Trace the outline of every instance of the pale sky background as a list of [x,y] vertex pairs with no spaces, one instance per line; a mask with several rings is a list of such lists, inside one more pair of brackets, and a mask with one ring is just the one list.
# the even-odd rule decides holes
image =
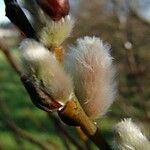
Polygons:
[[5,8],[3,0],[0,0],[0,23],[6,22],[10,21],[6,18],[8,17],[5,17]]
[[[3,0],[0,0],[0,24],[4,22],[8,22],[9,21],[7,17],[5,17],[5,6]],[[70,2],[74,3],[71,5],[74,5],[75,0],[74,2],[74,0]],[[77,2],[79,0],[76,0],[76,4]]]
[[[141,4],[141,0],[137,0],[135,1],[139,2],[140,6],[141,9],[138,9],[138,12],[142,18],[145,18],[149,23],[150,21],[150,0],[143,0]],[[4,22],[8,22],[9,21],[7,17],[5,17],[5,8],[3,0],[0,0],[0,24]],[[79,0],[73,0],[71,1],[73,6],[74,6],[74,2],[78,3],[76,2]]]

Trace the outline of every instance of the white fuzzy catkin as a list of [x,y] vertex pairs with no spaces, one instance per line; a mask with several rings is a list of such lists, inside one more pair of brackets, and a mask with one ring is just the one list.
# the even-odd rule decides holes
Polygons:
[[128,119],[125,119],[120,122],[116,125],[115,125],[113,129],[115,138],[114,143],[114,150],[150,150],[150,141],[148,141],[146,137],[143,135],[138,126],[134,123],[132,121],[129,117]]
[[75,89],[75,93],[81,105],[86,113],[90,118],[95,119],[105,114],[108,110],[108,109],[113,102],[115,93],[116,93],[114,79],[115,70],[113,65],[112,64],[112,58],[110,55],[110,48],[108,44],[104,44],[99,38],[93,37],[85,37],[82,39],[78,39],[77,42],[77,46],[75,47],[71,47],[71,48],[70,52],[66,55],[64,66],[65,64],[65,69],[72,75],[74,82]]
[[65,17],[58,21],[54,21],[49,18],[46,19],[49,19],[46,24],[45,27],[44,27],[39,31],[38,32],[39,38],[42,43],[48,47],[57,47],[61,45],[64,41],[64,40],[70,36],[70,32],[71,33],[74,26],[74,19],[69,15]]
[[30,39],[25,39],[21,44],[20,48],[21,57],[24,67],[25,73],[31,76],[35,76],[37,78],[39,86],[43,86],[41,87],[47,92],[55,99],[64,103],[69,100],[69,99],[72,94],[73,90],[72,81],[69,75],[65,73],[64,69],[63,68],[60,63],[56,60],[55,56],[44,47],[43,46],[43,45],[39,43],[34,40]]

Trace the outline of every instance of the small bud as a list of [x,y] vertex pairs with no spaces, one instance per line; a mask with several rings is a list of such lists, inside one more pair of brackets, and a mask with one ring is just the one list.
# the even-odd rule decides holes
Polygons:
[[64,104],[70,99],[72,95],[73,89],[72,81],[69,75],[65,73],[65,72],[62,66],[57,60],[55,56],[47,49],[42,45],[34,40],[29,39],[25,39],[21,44],[20,48],[19,48],[21,52],[22,64],[23,62],[25,73],[29,76],[33,76],[37,79],[39,87],[44,89],[44,91],[50,95],[53,99],[57,100],[63,104]]
[[120,122],[116,125],[115,125],[113,129],[115,138],[114,143],[114,150],[150,150],[150,141],[148,141],[148,139],[143,135],[138,126],[135,123],[134,124],[130,118],[129,119],[125,119]]
[[42,43],[47,47],[59,47],[64,41],[67,37],[69,37],[74,25],[74,19],[70,16],[69,15],[64,18],[63,18],[57,22],[50,20],[48,20],[46,25],[39,31],[38,30],[38,35],[41,43]]
[[76,47],[72,47],[70,52],[66,55],[65,62],[65,68],[72,76],[74,81],[75,89],[75,93],[82,107],[86,113],[90,118],[95,119],[105,114],[108,110],[108,109],[113,102],[115,93],[115,84],[113,79],[114,77],[114,67],[112,64],[112,58],[109,53],[109,49],[108,45],[104,44],[103,43],[99,38],[93,37],[85,37],[85,38],[77,40],[77,45]]
[[57,21],[58,21],[62,18],[68,15],[70,7],[69,5],[69,1],[67,0],[36,0],[39,5],[43,10],[45,12],[50,16],[52,20]]

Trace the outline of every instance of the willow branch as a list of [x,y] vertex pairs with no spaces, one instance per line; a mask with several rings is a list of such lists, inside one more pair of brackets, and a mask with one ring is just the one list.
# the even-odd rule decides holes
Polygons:
[[[103,138],[99,129],[98,128],[87,116],[77,101],[78,100],[70,100],[66,105],[63,110],[59,111],[59,114],[62,120],[63,121],[69,125],[79,126],[88,137],[90,139],[102,150],[111,150],[110,146],[107,143]],[[22,81],[32,100],[35,105],[45,111],[47,111],[51,110],[50,106],[50,102],[52,102],[51,97],[47,96],[44,92],[37,88],[37,87],[34,83],[24,76],[22,76]]]
[[[68,102],[62,110],[58,112],[63,122],[64,122],[68,125],[72,126],[79,126],[88,137],[90,139],[102,150],[111,150],[110,146],[108,144],[102,136],[100,131],[96,125],[90,120],[81,107],[77,100],[72,100]],[[54,101],[40,89],[27,77],[26,76],[22,76],[22,81],[31,98],[31,99],[35,105],[45,111],[49,112],[50,109],[51,111],[51,103],[55,102]],[[55,104],[54,104],[55,106],[57,105]]]
[[79,126],[82,130],[93,143],[102,150],[111,150],[111,148],[102,136],[101,133],[100,129],[98,128],[94,122],[89,119],[89,118],[85,113],[81,107],[79,103],[76,99],[72,99],[74,100],[69,101],[62,110],[58,112],[59,115],[64,122],[69,125],[74,126]]
[[[59,114],[63,121],[69,125],[79,126],[88,137],[90,139],[102,150],[111,150],[110,146],[107,143],[103,138],[100,131],[97,127],[87,116],[77,101],[78,100],[72,100],[67,104],[63,110],[59,112]],[[51,110],[52,104],[55,106],[59,105],[56,101],[52,100],[52,98],[37,87],[37,85],[26,76],[21,76],[21,80],[29,95],[32,101],[36,106],[45,111],[48,112]],[[67,122],[66,120],[67,117]]]
[[[68,121],[67,124],[70,125],[74,124],[74,126],[79,126],[88,137],[102,150],[111,150],[110,146],[107,143],[103,138],[100,131],[94,123],[90,120],[81,107],[77,102],[77,101],[72,100],[67,104],[63,110],[59,112],[59,114],[64,122],[67,120],[65,120],[67,117]],[[29,77],[25,76],[21,76],[21,80],[23,84],[31,98],[32,102],[38,107],[43,110],[49,112],[49,110],[53,110],[51,109],[52,107],[56,108],[60,108],[59,103],[56,101],[49,95],[37,87],[37,85],[30,80]],[[17,3],[16,0],[5,0],[6,10],[6,14],[10,19],[10,20],[14,23],[25,33],[27,37],[34,38],[35,38],[35,34],[33,29],[25,15]],[[20,74],[20,72],[17,73]],[[23,21],[23,25],[22,23]]]
[[[111,150],[110,146],[108,144],[102,136],[100,131],[96,125],[90,120],[81,107],[77,100],[71,100],[73,101],[69,101],[64,108],[64,109],[58,112],[62,120],[63,121],[69,125],[79,126],[88,137],[90,139],[102,150]],[[20,71],[18,72],[21,77],[21,80],[29,95],[33,103],[39,108],[47,112],[51,112],[49,111],[52,110],[52,107],[60,108],[59,103],[56,101],[49,95],[43,91],[34,83],[33,82],[30,78],[24,75],[23,74],[22,76]],[[13,68],[18,70],[20,68],[16,67],[13,67]],[[0,47],[0,48],[4,48],[2,47]],[[9,62],[11,62],[10,60]]]

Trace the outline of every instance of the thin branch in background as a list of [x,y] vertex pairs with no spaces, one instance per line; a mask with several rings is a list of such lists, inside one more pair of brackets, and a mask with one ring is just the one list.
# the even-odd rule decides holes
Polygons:
[[[53,122],[54,124],[55,130],[58,134],[59,136],[60,134],[60,139],[61,139],[66,149],[66,150],[70,150],[71,149],[67,139],[65,135],[64,135],[62,131],[61,133],[61,127],[60,129],[61,125],[60,123],[57,119],[57,118],[49,113],[48,116]],[[63,127],[62,130],[64,129]]]
[[12,55],[9,48],[5,42],[4,40],[0,39],[0,51],[2,51],[7,59],[7,60],[11,66],[16,72],[20,77],[21,74],[21,68],[20,67],[15,60],[15,59]]
[[133,27],[132,26],[130,19],[129,18],[126,24],[125,33],[125,37],[127,41],[127,43],[128,41],[130,45],[131,43],[131,48],[127,49],[126,47],[126,53],[129,66],[130,70],[130,73],[136,76],[138,73],[138,69],[136,59],[134,52],[135,43],[133,41],[133,35],[131,30],[129,30]]
[[23,11],[18,4],[16,0],[4,0],[4,1],[6,8],[6,15],[10,20],[13,23],[24,33],[26,37],[31,38],[37,39],[36,34],[32,26],[26,16]]
[[21,138],[21,137],[14,133],[13,132],[15,139],[17,146],[18,144],[18,149],[25,150],[22,139]]
[[74,143],[72,144],[77,147],[78,150],[85,150],[85,148],[76,141],[65,129],[64,126],[57,117],[51,114],[48,114],[49,118],[52,120],[53,120],[54,123],[56,128],[60,133],[63,137],[68,139],[72,142],[70,143]]
[[[130,14],[125,28],[124,27],[123,32],[125,39],[125,41],[129,42],[132,45],[131,48],[128,49],[128,48],[125,49],[126,53],[127,62],[129,67],[129,71],[126,76],[127,80],[128,90],[129,88],[129,91],[131,87],[130,82],[128,79],[130,79],[130,77],[133,81],[134,79],[134,83],[136,87],[136,92],[139,97],[141,100],[139,102],[140,105],[143,106],[143,111],[146,117],[149,119],[149,116],[145,108],[147,108],[147,103],[145,103],[145,101],[147,98],[145,96],[145,92],[144,87],[141,83],[141,75],[143,74],[143,70],[141,68],[141,64],[138,63],[138,49],[139,49],[136,45],[136,41],[134,41],[134,39],[132,31],[133,26],[132,23],[132,14]],[[135,52],[136,50],[136,54]]]
[[91,148],[91,144],[88,137],[85,135],[85,132],[84,134],[80,127],[76,127],[76,130],[80,138],[85,144],[86,150],[93,150]]
[[21,71],[20,66],[16,63],[15,59],[11,53],[9,48],[7,46],[4,41],[0,41],[0,49],[4,54],[6,58],[9,63],[19,76],[21,76]]
[[51,145],[42,141],[42,142],[32,137],[29,133],[18,127],[14,121],[12,119],[8,110],[8,108],[5,102],[1,99],[0,100],[0,108],[2,115],[1,119],[3,120],[3,121],[8,127],[12,132],[24,139],[33,144],[38,146],[39,147],[44,150],[56,150],[56,146],[52,145],[52,142]]

